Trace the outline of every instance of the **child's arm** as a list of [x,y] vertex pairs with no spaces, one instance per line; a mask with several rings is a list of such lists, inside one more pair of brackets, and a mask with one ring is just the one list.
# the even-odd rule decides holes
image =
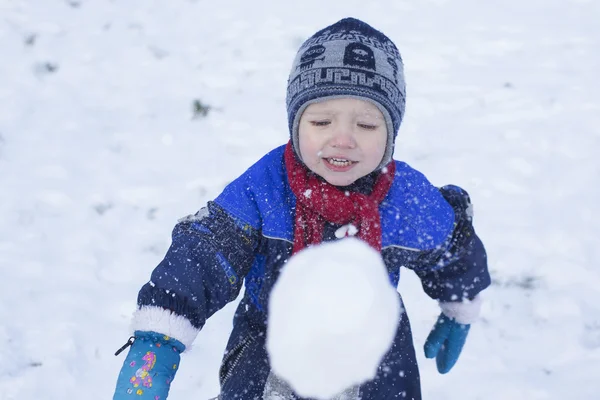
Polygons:
[[456,186],[443,186],[440,191],[445,200],[452,206],[455,216],[454,228],[451,234],[439,250],[431,254],[432,257],[425,261],[428,265],[414,268],[421,280],[424,291],[432,298],[438,300],[441,304],[475,300],[480,292],[489,286],[491,282],[487,264],[487,255],[482,242],[475,232],[473,225],[473,218],[472,207],[469,196],[466,191]]
[[259,236],[257,231],[241,221],[233,217],[220,206],[212,201],[207,206],[194,215],[183,219],[175,226],[172,237],[172,243],[165,257],[152,273],[150,281],[143,286],[138,295],[138,309],[134,315],[133,326],[134,330],[159,332],[180,340],[186,347],[190,346],[196,335],[210,316],[236,298],[242,286],[243,280],[252,265]]

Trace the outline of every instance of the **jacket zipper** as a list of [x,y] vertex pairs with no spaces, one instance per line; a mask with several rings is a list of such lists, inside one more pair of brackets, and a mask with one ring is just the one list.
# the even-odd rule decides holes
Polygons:
[[223,387],[228,380],[233,376],[233,372],[241,360],[244,353],[253,341],[253,337],[249,337],[233,348],[230,352],[234,354],[237,352],[237,354],[234,359],[230,362],[227,358],[223,363],[225,367],[229,362],[230,364],[227,373],[221,376],[221,387]]

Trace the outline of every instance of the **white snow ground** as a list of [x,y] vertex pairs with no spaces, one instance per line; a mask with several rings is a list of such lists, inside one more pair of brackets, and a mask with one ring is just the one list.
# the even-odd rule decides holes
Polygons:
[[[396,155],[426,173],[434,184],[456,183],[470,190],[475,206],[476,226],[487,247],[494,283],[486,293],[482,319],[472,330],[458,365],[447,375],[438,375],[433,361],[424,359],[421,347],[438,313],[436,304],[425,296],[413,274],[405,271],[400,287],[412,322],[425,399],[598,399],[600,364],[600,269],[599,265],[600,141],[600,2],[580,0],[505,0],[501,2],[425,0],[280,2],[228,0],[215,1],[0,0],[0,350],[0,400],[108,399],[124,357],[112,353],[127,340],[129,321],[138,290],[169,246],[171,228],[179,217],[195,211],[266,151],[288,140],[284,101],[287,72],[300,42],[315,31],[348,15],[365,19],[393,38],[404,56],[408,86],[408,109],[398,140]],[[191,353],[184,357],[170,399],[206,399],[218,391],[217,369],[231,324],[233,303],[210,320]],[[213,107],[206,117],[191,118],[195,98]]]

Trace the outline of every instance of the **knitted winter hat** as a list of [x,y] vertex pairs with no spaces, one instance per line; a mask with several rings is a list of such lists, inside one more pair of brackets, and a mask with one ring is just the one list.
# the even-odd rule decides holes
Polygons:
[[353,18],[345,18],[332,25],[321,30],[304,42],[300,48],[294,61],[288,82],[286,101],[289,127],[293,146],[296,153],[300,155],[298,132],[299,120],[306,107],[312,103],[332,98],[349,97],[359,98],[374,103],[385,117],[388,135],[386,150],[380,167],[386,165],[392,158],[395,139],[405,111],[405,84],[402,58],[394,43],[382,33],[364,22]]

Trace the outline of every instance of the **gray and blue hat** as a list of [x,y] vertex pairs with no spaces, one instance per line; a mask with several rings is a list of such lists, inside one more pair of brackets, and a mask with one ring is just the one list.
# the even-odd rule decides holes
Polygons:
[[299,155],[299,146],[298,129],[300,117],[308,105],[323,100],[344,97],[352,97],[370,101],[379,108],[386,120],[388,136],[386,150],[380,167],[386,165],[392,158],[395,139],[405,111],[405,83],[402,58],[395,44],[384,34],[362,21],[352,18],[345,18],[332,25],[321,30],[304,42],[300,48],[294,61],[288,82],[286,100],[289,128],[294,149]]

